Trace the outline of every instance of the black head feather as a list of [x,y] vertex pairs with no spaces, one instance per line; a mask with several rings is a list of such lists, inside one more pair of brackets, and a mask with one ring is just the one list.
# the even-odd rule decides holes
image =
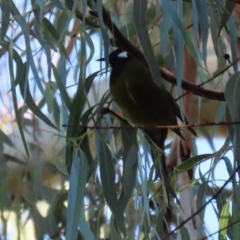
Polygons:
[[131,58],[129,54],[124,50],[120,49],[115,49],[117,50],[112,51],[109,56],[109,62],[111,67],[110,82],[110,87],[113,83],[114,84],[118,77],[121,72],[124,71],[124,66],[128,63]]
[[[120,66],[125,63],[130,59],[130,55],[124,50],[118,48],[118,49],[115,50],[110,53],[109,58],[109,62],[111,67],[114,68]],[[125,56],[124,54],[125,52]]]

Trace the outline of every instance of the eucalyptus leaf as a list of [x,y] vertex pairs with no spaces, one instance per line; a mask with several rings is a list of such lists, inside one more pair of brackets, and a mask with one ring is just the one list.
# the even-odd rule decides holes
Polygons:
[[0,4],[1,9],[2,13],[5,12],[3,13],[5,14],[1,14],[1,32],[0,37],[1,35],[1,41],[3,40],[7,32],[9,25],[10,15],[11,5],[11,1],[1,1]]
[[12,147],[14,147],[14,145],[11,139],[1,130],[0,131],[0,141]]
[[97,149],[98,155],[97,157],[99,162],[100,170],[100,176],[102,184],[103,191],[105,199],[114,217],[114,221],[115,221],[118,228],[123,235],[126,236],[126,228],[124,222],[124,216],[123,218],[124,209],[118,207],[118,200],[116,191],[115,186],[115,178],[114,163],[109,149],[103,141],[97,137],[96,142],[97,140]]
[[78,234],[78,231],[79,223],[83,224],[82,216],[84,209],[82,206],[84,205],[84,200],[85,186],[87,182],[87,160],[85,154],[80,150],[74,155],[73,162],[70,174],[70,187],[68,195],[68,201],[67,218],[66,239],[69,240],[76,239]]
[[48,81],[50,82],[46,83],[46,93],[48,96],[47,100],[48,112],[51,113],[53,108],[53,102],[55,93],[57,89],[57,85],[56,82]]
[[147,11],[147,5],[148,1],[147,0],[137,1],[139,0],[134,0],[134,22],[135,26],[143,51],[145,57],[152,74],[153,78],[154,81],[159,84],[162,84],[161,75],[160,77],[158,66],[155,59],[147,29],[146,17]]
[[229,203],[227,202],[223,207],[220,213],[219,230],[219,238],[217,239],[222,240],[223,240],[227,238],[226,232],[227,234],[227,228],[226,228],[228,224],[229,214]]

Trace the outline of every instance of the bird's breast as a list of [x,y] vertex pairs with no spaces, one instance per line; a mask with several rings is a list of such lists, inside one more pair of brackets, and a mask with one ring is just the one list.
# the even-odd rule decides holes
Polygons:
[[150,126],[152,127],[158,124],[157,122],[153,121],[148,114],[146,114],[138,104],[131,96],[131,92],[128,91],[126,83],[128,81],[123,81],[118,83],[111,86],[110,89],[111,94],[113,98],[113,99],[121,109],[125,118],[133,125],[141,127],[146,126]]

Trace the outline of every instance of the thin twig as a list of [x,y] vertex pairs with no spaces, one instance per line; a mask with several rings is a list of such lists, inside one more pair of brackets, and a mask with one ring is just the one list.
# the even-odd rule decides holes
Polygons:
[[[238,58],[234,61],[232,62],[226,67],[218,73],[209,79],[198,85],[196,85],[196,88],[202,87],[204,85],[210,82],[211,81],[212,81],[216,78],[221,75],[225,72],[240,60],[240,57]],[[176,101],[188,94],[193,90],[193,88],[191,91],[187,91],[183,94],[174,100]]]
[[227,228],[231,227],[240,222],[240,219],[239,219],[235,221],[230,224],[228,224],[228,225],[224,227],[219,229],[219,230],[212,233],[205,237],[200,239],[200,240],[204,240],[208,239],[214,235],[219,233],[224,230],[229,229]]
[[[130,126],[132,125],[126,126],[99,126],[77,125],[80,127],[91,129],[140,129],[163,129],[161,128],[166,129],[164,128],[171,129],[175,129],[190,128],[188,127],[193,128],[205,126],[222,126],[235,125],[239,125],[240,123],[240,122],[236,121],[238,122],[213,122],[196,124],[178,125],[165,125],[147,126]],[[66,127],[71,127],[70,125],[64,124],[61,126]]]
[[233,172],[226,182],[223,185],[208,201],[193,214],[187,218],[182,222],[173,230],[167,235],[162,239],[165,240],[167,239],[178,230],[183,226],[189,221],[193,219],[197,214],[198,216],[200,212],[210,203],[220,195],[220,194],[231,180],[232,180],[236,173],[237,172],[240,170],[240,165],[238,165]]

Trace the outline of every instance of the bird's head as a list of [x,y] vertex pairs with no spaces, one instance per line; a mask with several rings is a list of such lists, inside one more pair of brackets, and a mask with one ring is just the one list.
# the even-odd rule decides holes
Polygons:
[[115,50],[110,53],[109,58],[109,62],[111,67],[113,68],[117,66],[121,65],[125,63],[129,60],[130,57],[128,53],[124,50],[118,48],[118,49]]
[[[119,74],[123,73],[126,70],[123,70],[127,63],[131,60],[131,56],[124,50],[118,48],[110,53],[109,56],[109,63],[111,67],[110,82],[110,86],[114,85],[117,80],[118,80]],[[99,61],[105,61],[104,57],[100,59],[97,60]]]
[[[109,63],[112,69],[116,67],[119,67],[124,64],[128,62],[130,58],[130,56],[126,51],[119,48],[113,51],[109,54]],[[98,61],[105,61],[105,58],[100,58],[102,59],[98,59]]]

